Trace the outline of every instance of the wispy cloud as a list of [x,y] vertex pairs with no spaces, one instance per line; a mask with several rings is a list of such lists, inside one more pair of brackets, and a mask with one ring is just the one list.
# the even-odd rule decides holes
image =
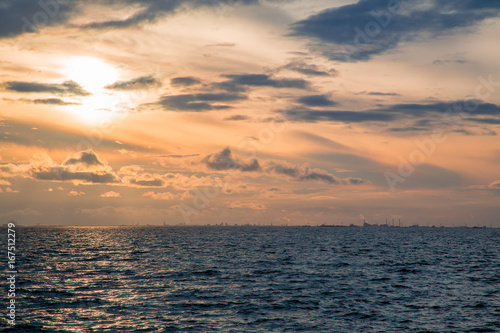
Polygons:
[[185,87],[199,84],[202,82],[200,80],[196,78],[191,76],[186,76],[188,77],[176,77],[171,79],[170,82],[172,86],[179,87]]
[[230,79],[230,80],[225,81],[215,84],[215,86],[228,91],[238,92],[239,91],[245,91],[247,87],[261,87],[284,88],[307,89],[309,86],[309,82],[303,79],[287,78],[276,78],[270,75],[264,74],[229,74],[223,76]]
[[217,104],[220,103],[232,102],[244,100],[248,97],[239,94],[219,93],[200,93],[198,94],[187,94],[163,96],[158,103],[167,111],[188,111],[197,112],[231,108],[230,106],[225,104]]
[[111,90],[125,91],[134,90],[144,90],[153,88],[157,88],[161,86],[161,81],[153,76],[148,74],[147,76],[143,76],[139,77],[126,81],[118,81],[112,84],[106,86],[105,88]]
[[65,96],[87,96],[92,95],[86,91],[77,83],[73,81],[66,81],[61,84],[53,83],[25,82],[27,81],[9,81],[2,84],[3,89],[10,91],[21,93],[48,93]]

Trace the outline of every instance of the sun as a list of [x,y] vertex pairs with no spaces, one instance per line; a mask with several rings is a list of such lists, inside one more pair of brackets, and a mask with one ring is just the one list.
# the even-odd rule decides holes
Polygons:
[[67,79],[74,81],[91,94],[91,95],[80,98],[80,104],[69,106],[67,110],[81,119],[93,125],[97,124],[102,121],[115,117],[119,112],[120,98],[119,93],[115,93],[105,88],[106,86],[120,80],[120,72],[116,67],[111,65],[100,59],[92,57],[73,57],[64,62],[64,72]]
[[68,78],[78,83],[88,91],[94,94],[97,93],[102,92],[105,86],[118,80],[119,76],[119,72],[116,68],[97,58],[89,57],[76,57],[67,61],[66,66],[66,74]]

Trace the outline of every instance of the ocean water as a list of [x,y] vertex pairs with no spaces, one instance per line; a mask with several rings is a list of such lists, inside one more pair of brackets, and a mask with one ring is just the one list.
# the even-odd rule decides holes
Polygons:
[[[432,228],[336,228],[302,227],[56,227],[50,228],[17,228],[16,260],[18,265],[17,324],[14,329],[7,327],[5,305],[1,321],[2,331],[31,332],[414,332],[500,332],[500,229]],[[0,241],[6,244],[4,232]],[[8,303],[2,292],[3,302]]]

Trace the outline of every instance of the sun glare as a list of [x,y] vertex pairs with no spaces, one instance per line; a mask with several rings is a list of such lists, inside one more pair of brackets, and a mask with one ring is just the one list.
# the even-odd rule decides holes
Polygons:
[[87,122],[92,124],[96,124],[103,120],[107,120],[114,117],[118,112],[117,106],[120,104],[120,93],[114,93],[105,89],[105,86],[113,83],[119,80],[119,72],[115,67],[97,58],[89,57],[76,57],[68,60],[65,64],[65,74],[68,80],[75,81],[91,94],[90,96],[80,97],[81,105],[69,106],[68,110]]
[[105,86],[118,80],[119,76],[119,72],[114,67],[99,59],[90,57],[77,57],[69,60],[66,66],[67,68],[66,74],[68,78],[78,83],[87,90],[92,93],[98,93],[102,91]]

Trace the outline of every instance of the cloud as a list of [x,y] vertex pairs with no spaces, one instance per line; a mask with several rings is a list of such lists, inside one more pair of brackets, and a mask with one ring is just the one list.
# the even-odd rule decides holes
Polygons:
[[141,7],[136,13],[122,20],[114,20],[88,24],[86,27],[97,29],[122,28],[148,23],[153,23],[162,18],[168,15],[180,11],[200,7],[216,7],[222,5],[237,5],[242,4],[244,5],[257,4],[259,0],[214,0],[210,1],[198,0],[183,0],[169,1],[147,0],[129,0],[128,3],[131,4],[140,5]]
[[447,0],[425,1],[395,1],[373,0],[361,0],[356,3],[328,9],[293,24],[290,35],[313,38],[310,44],[312,49],[317,49],[330,59],[340,61],[365,61],[370,59],[374,56],[395,48],[402,43],[408,42],[424,36],[432,38],[453,32],[455,29],[473,26],[485,19],[498,16],[500,12],[500,4],[496,1],[475,1],[471,0],[455,1]]
[[217,93],[202,93],[198,94],[188,94],[165,96],[162,97],[159,102],[167,111],[188,111],[197,112],[231,108],[227,105],[218,105],[212,103],[227,102],[231,102],[244,100],[248,97],[239,94]]
[[273,172],[280,175],[285,175],[296,181],[319,181],[339,185],[355,185],[366,184],[369,182],[360,178],[348,178],[342,179],[335,176],[324,170],[316,168],[311,168],[306,165],[300,166],[281,161],[270,161],[265,164],[265,168],[267,172]]
[[500,190],[500,180],[497,180],[493,182],[488,185],[489,188],[492,189],[496,190]]
[[50,168],[39,170],[41,169],[37,169],[33,170],[31,174],[33,178],[39,180],[62,181],[81,181],[87,183],[98,183],[102,184],[111,183],[115,183],[119,182],[115,174],[111,172],[89,171],[70,171],[62,167],[50,167]]
[[[457,101],[451,102],[445,101],[441,101],[433,103],[415,103],[397,104],[370,110],[358,111],[334,110],[319,110],[299,107],[286,110],[278,110],[275,112],[285,115],[289,120],[306,122],[333,121],[350,123],[367,122],[389,122],[401,119],[417,118],[427,117],[419,120],[421,123],[411,127],[393,127],[387,131],[399,132],[400,131],[420,131],[425,129],[423,127],[434,119],[441,119],[445,121],[453,120],[455,116],[466,120],[489,124],[498,124],[500,117],[500,106],[492,103],[485,103],[481,101],[472,99],[473,100]],[[472,118],[475,116],[499,116],[499,118]],[[320,105],[320,97],[313,97],[312,100],[306,101],[314,103],[317,98]]]
[[63,165],[70,165],[83,164],[89,166],[101,166],[105,164],[101,161],[100,161],[96,154],[91,150],[87,151],[83,151],[79,153],[78,153],[76,157],[70,158],[63,162]]
[[173,154],[169,155],[164,155],[160,157],[175,158],[186,158],[197,157],[201,155],[199,154],[194,154],[182,155],[176,154]]
[[45,156],[39,155],[37,159],[31,161],[27,168],[31,177],[38,180],[63,181],[75,181],[87,183],[95,183],[100,184],[115,183],[121,182],[118,176],[113,172],[112,168],[98,158],[92,150],[81,152],[70,158],[65,161],[60,165],[53,162],[49,156]]
[[298,102],[304,105],[309,106],[315,107],[332,106],[337,104],[337,103],[329,99],[327,95],[308,95],[310,96],[305,96],[298,98]]
[[237,159],[232,158],[232,153],[229,146],[220,152],[206,156],[202,161],[208,168],[216,170],[232,170],[234,169],[244,171],[258,171],[261,169],[259,163],[256,159],[253,159],[247,163],[243,163]]
[[160,187],[164,185],[164,182],[161,176],[157,176],[149,174],[144,174],[137,178],[127,178],[123,180],[127,181],[129,184],[136,185],[143,187]]
[[270,161],[260,162],[256,159],[252,159],[247,163],[243,163],[232,156],[231,149],[228,147],[217,153],[209,155],[202,160],[201,162],[211,169],[218,170],[231,170],[252,171],[261,172],[265,174],[273,174],[286,176],[296,181],[320,181],[332,184],[346,185],[348,184],[355,185],[369,183],[361,178],[351,178],[341,179],[331,174],[325,170],[315,168],[311,168],[306,165],[302,166],[295,165],[284,161]]
[[[0,26],[0,38],[5,37],[14,37],[23,33],[36,32],[44,26],[51,26],[66,22],[76,8],[77,2],[60,1],[54,2],[46,1],[34,2],[30,0],[17,0],[15,1],[2,1],[0,7],[0,22],[3,22]],[[44,3],[43,7],[40,3]]]
[[495,125],[500,125],[500,118],[465,118],[465,120],[479,123]]
[[443,101],[428,104],[420,103],[415,103],[397,104],[384,108],[377,109],[378,112],[399,113],[414,116],[420,116],[436,114],[445,114],[446,112],[463,113],[474,115],[500,115],[500,106],[492,103],[485,103],[479,100],[473,99],[468,100],[456,101],[449,102]]
[[150,197],[155,200],[172,200],[177,198],[177,196],[172,193],[168,192],[160,193],[156,193],[152,191],[150,191],[143,194],[143,197]]
[[125,28],[155,22],[169,15],[180,11],[203,7],[211,7],[258,4],[258,0],[215,0],[211,1],[197,0],[181,0],[169,1],[147,0],[128,0],[125,4],[112,1],[91,0],[84,3],[76,1],[40,1],[36,2],[29,0],[18,0],[14,1],[2,1],[0,7],[0,38],[5,37],[11,38],[26,33],[38,32],[41,28],[65,24],[73,18],[85,11],[84,6],[92,6],[109,7],[104,12],[112,11],[116,9],[123,9],[124,5],[137,9],[134,14],[122,19],[87,23],[83,28],[104,29],[112,29]]
[[365,94],[368,94],[366,95],[377,96],[400,96],[400,94],[396,93],[391,93],[375,92],[369,92]]
[[2,87],[7,90],[22,93],[50,93],[58,95],[67,96],[87,96],[92,95],[86,91],[77,83],[73,81],[66,81],[61,84],[51,83],[25,82],[26,81],[10,81],[2,83]]
[[301,59],[296,59],[279,68],[278,70],[285,69],[293,71],[300,73],[304,75],[313,76],[334,76],[338,74],[337,70],[332,69],[330,70],[324,69],[314,64],[309,64],[305,62]]
[[59,105],[63,106],[66,105],[79,105],[80,103],[67,102],[61,99],[57,98],[50,98],[46,99],[37,99],[33,100],[33,103],[36,104],[40,104]]
[[204,45],[207,47],[234,47],[237,45],[234,43],[229,42],[226,42],[222,43],[210,44]]
[[113,90],[123,91],[136,90],[143,90],[147,89],[160,87],[161,83],[158,79],[151,75],[139,77],[126,81],[118,81],[112,84],[105,86],[106,89]]
[[132,185],[135,187],[162,187],[165,183],[164,176],[156,173],[154,174],[146,172],[142,172],[145,170],[143,168],[137,165],[128,165],[130,166],[125,166],[119,169],[117,173],[120,177],[123,184]]
[[388,122],[396,119],[396,115],[390,114],[383,112],[359,111],[335,111],[325,110],[303,109],[290,109],[292,110],[276,111],[279,113],[283,114],[293,121],[309,122],[328,121],[333,121],[349,123],[354,123],[371,121],[380,122]]
[[234,115],[224,118],[224,120],[233,121],[247,120],[251,119],[247,116],[245,115],[241,115],[237,114],[239,115]]
[[500,180],[496,180],[487,185],[478,185],[470,186],[463,189],[467,190],[482,190],[491,192],[498,196],[500,196]]
[[12,99],[4,98],[5,101],[12,102],[31,103],[35,104],[54,105],[58,105],[62,106],[69,105],[81,105],[81,103],[68,102],[58,98],[35,99],[33,99],[35,100],[23,98],[19,99]]
[[170,80],[172,86],[179,87],[183,87],[190,86],[198,84],[202,83],[201,82],[200,80],[194,77],[188,76],[190,77],[180,77],[172,78],[171,81]]
[[429,129],[429,128],[411,126],[407,127],[392,127],[387,129],[387,131],[392,132],[407,132],[424,131],[428,131]]
[[271,172],[282,175],[285,175],[297,181],[306,181],[310,180],[323,181],[332,184],[341,184],[343,180],[330,174],[324,170],[318,169],[312,169],[306,166],[300,166],[294,165],[284,162],[277,162],[273,161],[266,164],[266,171]]
[[82,191],[77,191],[73,190],[71,191],[66,195],[71,196],[78,196],[85,195],[86,193]]
[[275,78],[269,75],[263,74],[230,74],[228,75],[222,75],[225,77],[230,79],[230,80],[218,83],[216,85],[229,91],[239,91],[244,90],[243,86],[262,87],[285,88],[307,89],[309,85],[308,81],[302,79],[280,78]]
[[106,198],[119,198],[121,197],[120,193],[112,191],[108,191],[108,192],[102,194],[99,196]]

